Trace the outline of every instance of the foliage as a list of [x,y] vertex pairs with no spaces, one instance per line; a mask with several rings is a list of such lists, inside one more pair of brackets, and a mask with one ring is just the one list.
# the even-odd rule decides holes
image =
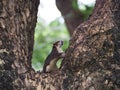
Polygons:
[[84,16],[84,20],[86,20],[90,15],[94,7],[95,6],[91,6],[83,5],[85,6],[85,10],[83,9],[81,9],[81,12]]
[[45,59],[50,52],[52,48],[52,43],[53,43],[58,40],[63,40],[64,42],[64,46],[62,47],[64,51],[68,46],[69,36],[69,35],[65,26],[64,23],[62,23],[57,19],[53,21],[49,24],[46,24],[45,21],[40,18],[39,20],[38,18],[38,21],[36,25],[35,31],[34,42],[35,40],[34,45],[34,49],[33,53],[32,64],[33,68],[37,69],[35,70],[40,70],[42,67]]
[[[38,21],[36,25],[34,39],[35,43],[34,41],[34,48],[32,61],[32,65],[35,70],[41,70],[43,66],[44,60],[45,60],[47,56],[50,52],[52,48],[52,43],[53,43],[58,40],[63,40],[64,42],[63,50],[65,51],[68,46],[69,39],[69,35],[64,23],[60,22],[60,18],[58,18],[50,23],[48,24],[46,24],[44,20],[42,18],[38,18]],[[81,12],[84,16],[84,19],[88,19],[87,18],[91,13],[93,9],[93,6],[91,6],[83,5],[84,9],[79,8]],[[78,9],[78,6],[76,0],[74,0],[73,3],[73,7],[77,9]],[[60,62],[57,63],[60,64]],[[76,4],[76,8],[75,6]],[[82,6],[81,4],[80,6]]]

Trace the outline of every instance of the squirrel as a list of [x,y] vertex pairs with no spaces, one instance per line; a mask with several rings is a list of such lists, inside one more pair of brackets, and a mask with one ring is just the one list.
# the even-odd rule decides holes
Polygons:
[[45,73],[54,71],[58,69],[56,64],[57,62],[60,58],[64,58],[65,54],[61,48],[62,44],[63,46],[63,41],[58,41],[54,43],[52,49],[52,50],[48,56],[47,57],[44,63],[43,70],[42,72]]

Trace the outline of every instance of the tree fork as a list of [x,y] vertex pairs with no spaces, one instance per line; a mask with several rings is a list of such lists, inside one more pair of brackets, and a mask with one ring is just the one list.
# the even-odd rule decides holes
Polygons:
[[96,3],[95,8],[91,17],[85,22],[79,25],[79,27],[75,29],[75,31],[70,41],[69,49],[67,49],[66,56],[63,61],[60,70],[50,73],[43,73],[35,72],[31,68],[31,60],[33,45],[33,39],[34,29],[36,21],[37,9],[39,1],[35,0],[26,1],[24,0],[22,2],[13,0],[10,1],[4,0],[0,2],[1,7],[0,10],[0,50],[0,70],[1,68],[0,75],[0,87],[4,90],[22,90],[20,89],[29,90],[49,90],[47,89],[54,90],[90,90],[88,89],[97,90],[119,90],[120,86],[119,80],[120,74],[120,69],[119,71],[120,63],[119,59],[120,53],[119,54],[120,46],[120,41],[119,37],[120,37],[119,28],[120,20],[119,22],[120,16],[120,0],[97,0]]

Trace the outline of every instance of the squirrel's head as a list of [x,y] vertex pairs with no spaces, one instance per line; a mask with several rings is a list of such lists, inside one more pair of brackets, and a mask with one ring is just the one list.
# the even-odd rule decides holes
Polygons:
[[63,45],[63,41],[58,41],[54,43],[53,46],[54,47],[61,47]]

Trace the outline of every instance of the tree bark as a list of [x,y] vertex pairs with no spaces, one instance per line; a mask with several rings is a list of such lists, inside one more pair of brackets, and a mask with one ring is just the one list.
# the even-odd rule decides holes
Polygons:
[[0,11],[0,49],[0,70],[1,68],[0,75],[0,89],[7,90],[64,90],[119,90],[120,88],[120,37],[120,16],[120,0],[97,0],[96,3],[95,8],[91,17],[85,22],[81,24],[76,29],[70,41],[70,44],[66,52],[66,55],[63,61],[60,69],[51,73],[44,73],[36,72],[31,69],[31,56],[30,58],[32,50],[33,34],[34,29],[36,20],[38,2],[37,0],[25,1],[20,2],[20,1],[11,0],[11,1],[4,0],[0,2],[0,6],[2,7]]
[[34,87],[32,86],[30,87],[30,83],[31,82],[26,79],[30,77],[31,64],[31,60],[33,48],[34,38],[34,29],[36,24],[37,18],[37,10],[39,2],[39,0],[28,0],[30,1],[22,0],[1,0],[0,3],[0,90],[31,90]]
[[[77,90],[119,90],[120,88],[120,82],[119,84],[120,78],[120,51],[119,53],[120,47],[120,30],[119,32],[120,26],[119,28],[120,23],[119,18],[120,20],[120,1],[118,0],[97,0],[96,3],[95,8],[91,17],[85,22],[80,25],[74,33],[74,34],[70,42],[70,45],[67,51],[67,55],[64,61],[63,62],[62,70],[69,70],[72,74],[72,76],[70,77],[74,78],[68,82],[70,82],[67,87],[71,88],[69,89],[74,89],[73,86],[77,87]],[[80,83],[79,84],[79,85],[76,84]]]

